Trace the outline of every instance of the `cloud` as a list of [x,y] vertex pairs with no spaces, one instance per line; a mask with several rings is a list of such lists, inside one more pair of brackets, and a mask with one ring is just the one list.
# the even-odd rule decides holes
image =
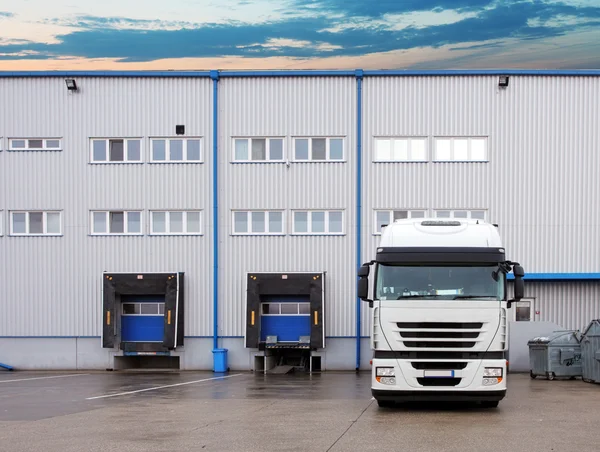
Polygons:
[[[368,2],[361,0],[293,0],[290,4],[300,8],[291,15],[254,23],[236,21],[225,23],[199,23],[183,21],[142,20],[124,17],[97,17],[88,15],[48,20],[48,24],[71,27],[68,32],[56,36],[56,42],[44,43],[22,42],[0,42],[0,51],[4,59],[20,59],[25,52],[40,58],[54,59],[59,58],[108,59],[126,62],[146,62],[158,60],[188,58],[285,57],[298,60],[334,57],[355,57],[426,48],[465,52],[464,59],[483,51],[490,53],[507,40],[522,43],[563,36],[600,25],[600,7],[537,0],[512,2],[481,0],[417,0]],[[313,12],[300,15],[301,10]]]

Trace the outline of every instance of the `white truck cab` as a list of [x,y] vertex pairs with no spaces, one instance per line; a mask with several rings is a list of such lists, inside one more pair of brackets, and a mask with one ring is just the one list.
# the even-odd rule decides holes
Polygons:
[[[506,393],[508,339],[507,310],[511,304],[523,297],[523,269],[518,263],[507,261],[498,228],[481,220],[423,218],[398,220],[384,228],[375,259],[359,268],[358,297],[370,304],[372,316],[371,347],[373,351],[371,393],[380,406],[389,406],[401,401],[477,401],[488,407],[496,407]],[[507,300],[507,274],[512,270],[515,276],[514,299]],[[374,270],[372,298],[369,298],[369,276],[372,265]]]

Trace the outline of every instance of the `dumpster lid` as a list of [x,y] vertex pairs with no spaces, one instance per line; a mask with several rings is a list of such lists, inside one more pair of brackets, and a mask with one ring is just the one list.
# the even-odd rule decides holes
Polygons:
[[600,319],[594,319],[596,320],[592,320],[586,329],[583,334],[584,337],[599,337],[600,335]]
[[560,330],[552,332],[549,336],[541,336],[535,337],[529,340],[527,344],[529,345],[538,344],[561,345],[578,345],[580,341],[580,335],[578,330]]

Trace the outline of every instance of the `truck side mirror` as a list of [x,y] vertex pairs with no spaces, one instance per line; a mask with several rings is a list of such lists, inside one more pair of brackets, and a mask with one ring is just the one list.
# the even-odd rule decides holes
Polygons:
[[368,264],[364,264],[359,268],[358,272],[358,276],[362,278],[363,277],[368,277],[370,273],[370,267]]
[[515,277],[519,277],[521,278],[525,276],[524,270],[522,266],[517,264],[518,265],[514,265],[513,270]]
[[513,268],[513,273],[515,277],[514,284],[514,298],[508,302],[507,307],[510,308],[512,302],[518,301],[524,298],[524,283],[523,278],[525,274],[522,266],[517,264]]
[[368,292],[369,286],[368,277],[370,273],[370,263],[366,263],[361,266],[358,271],[359,281],[358,279],[357,292],[358,298],[364,301],[369,301],[371,305],[373,303],[368,298]]
[[368,278],[364,277],[361,277],[358,281],[358,285],[357,289],[358,297],[364,301],[368,301],[368,284],[369,286]]

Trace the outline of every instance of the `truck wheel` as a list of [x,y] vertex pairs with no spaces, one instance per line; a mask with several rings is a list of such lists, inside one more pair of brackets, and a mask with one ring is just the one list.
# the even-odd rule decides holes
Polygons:
[[536,377],[536,375],[532,372],[534,371],[530,370],[530,377],[531,379],[535,379]]
[[482,401],[481,404],[483,408],[494,408],[498,407],[499,403],[499,401]]
[[383,400],[377,400],[378,406],[384,408],[391,408],[395,406],[395,404],[393,401]]
[[548,380],[554,380],[555,378],[555,373],[553,372],[549,372],[547,376]]

